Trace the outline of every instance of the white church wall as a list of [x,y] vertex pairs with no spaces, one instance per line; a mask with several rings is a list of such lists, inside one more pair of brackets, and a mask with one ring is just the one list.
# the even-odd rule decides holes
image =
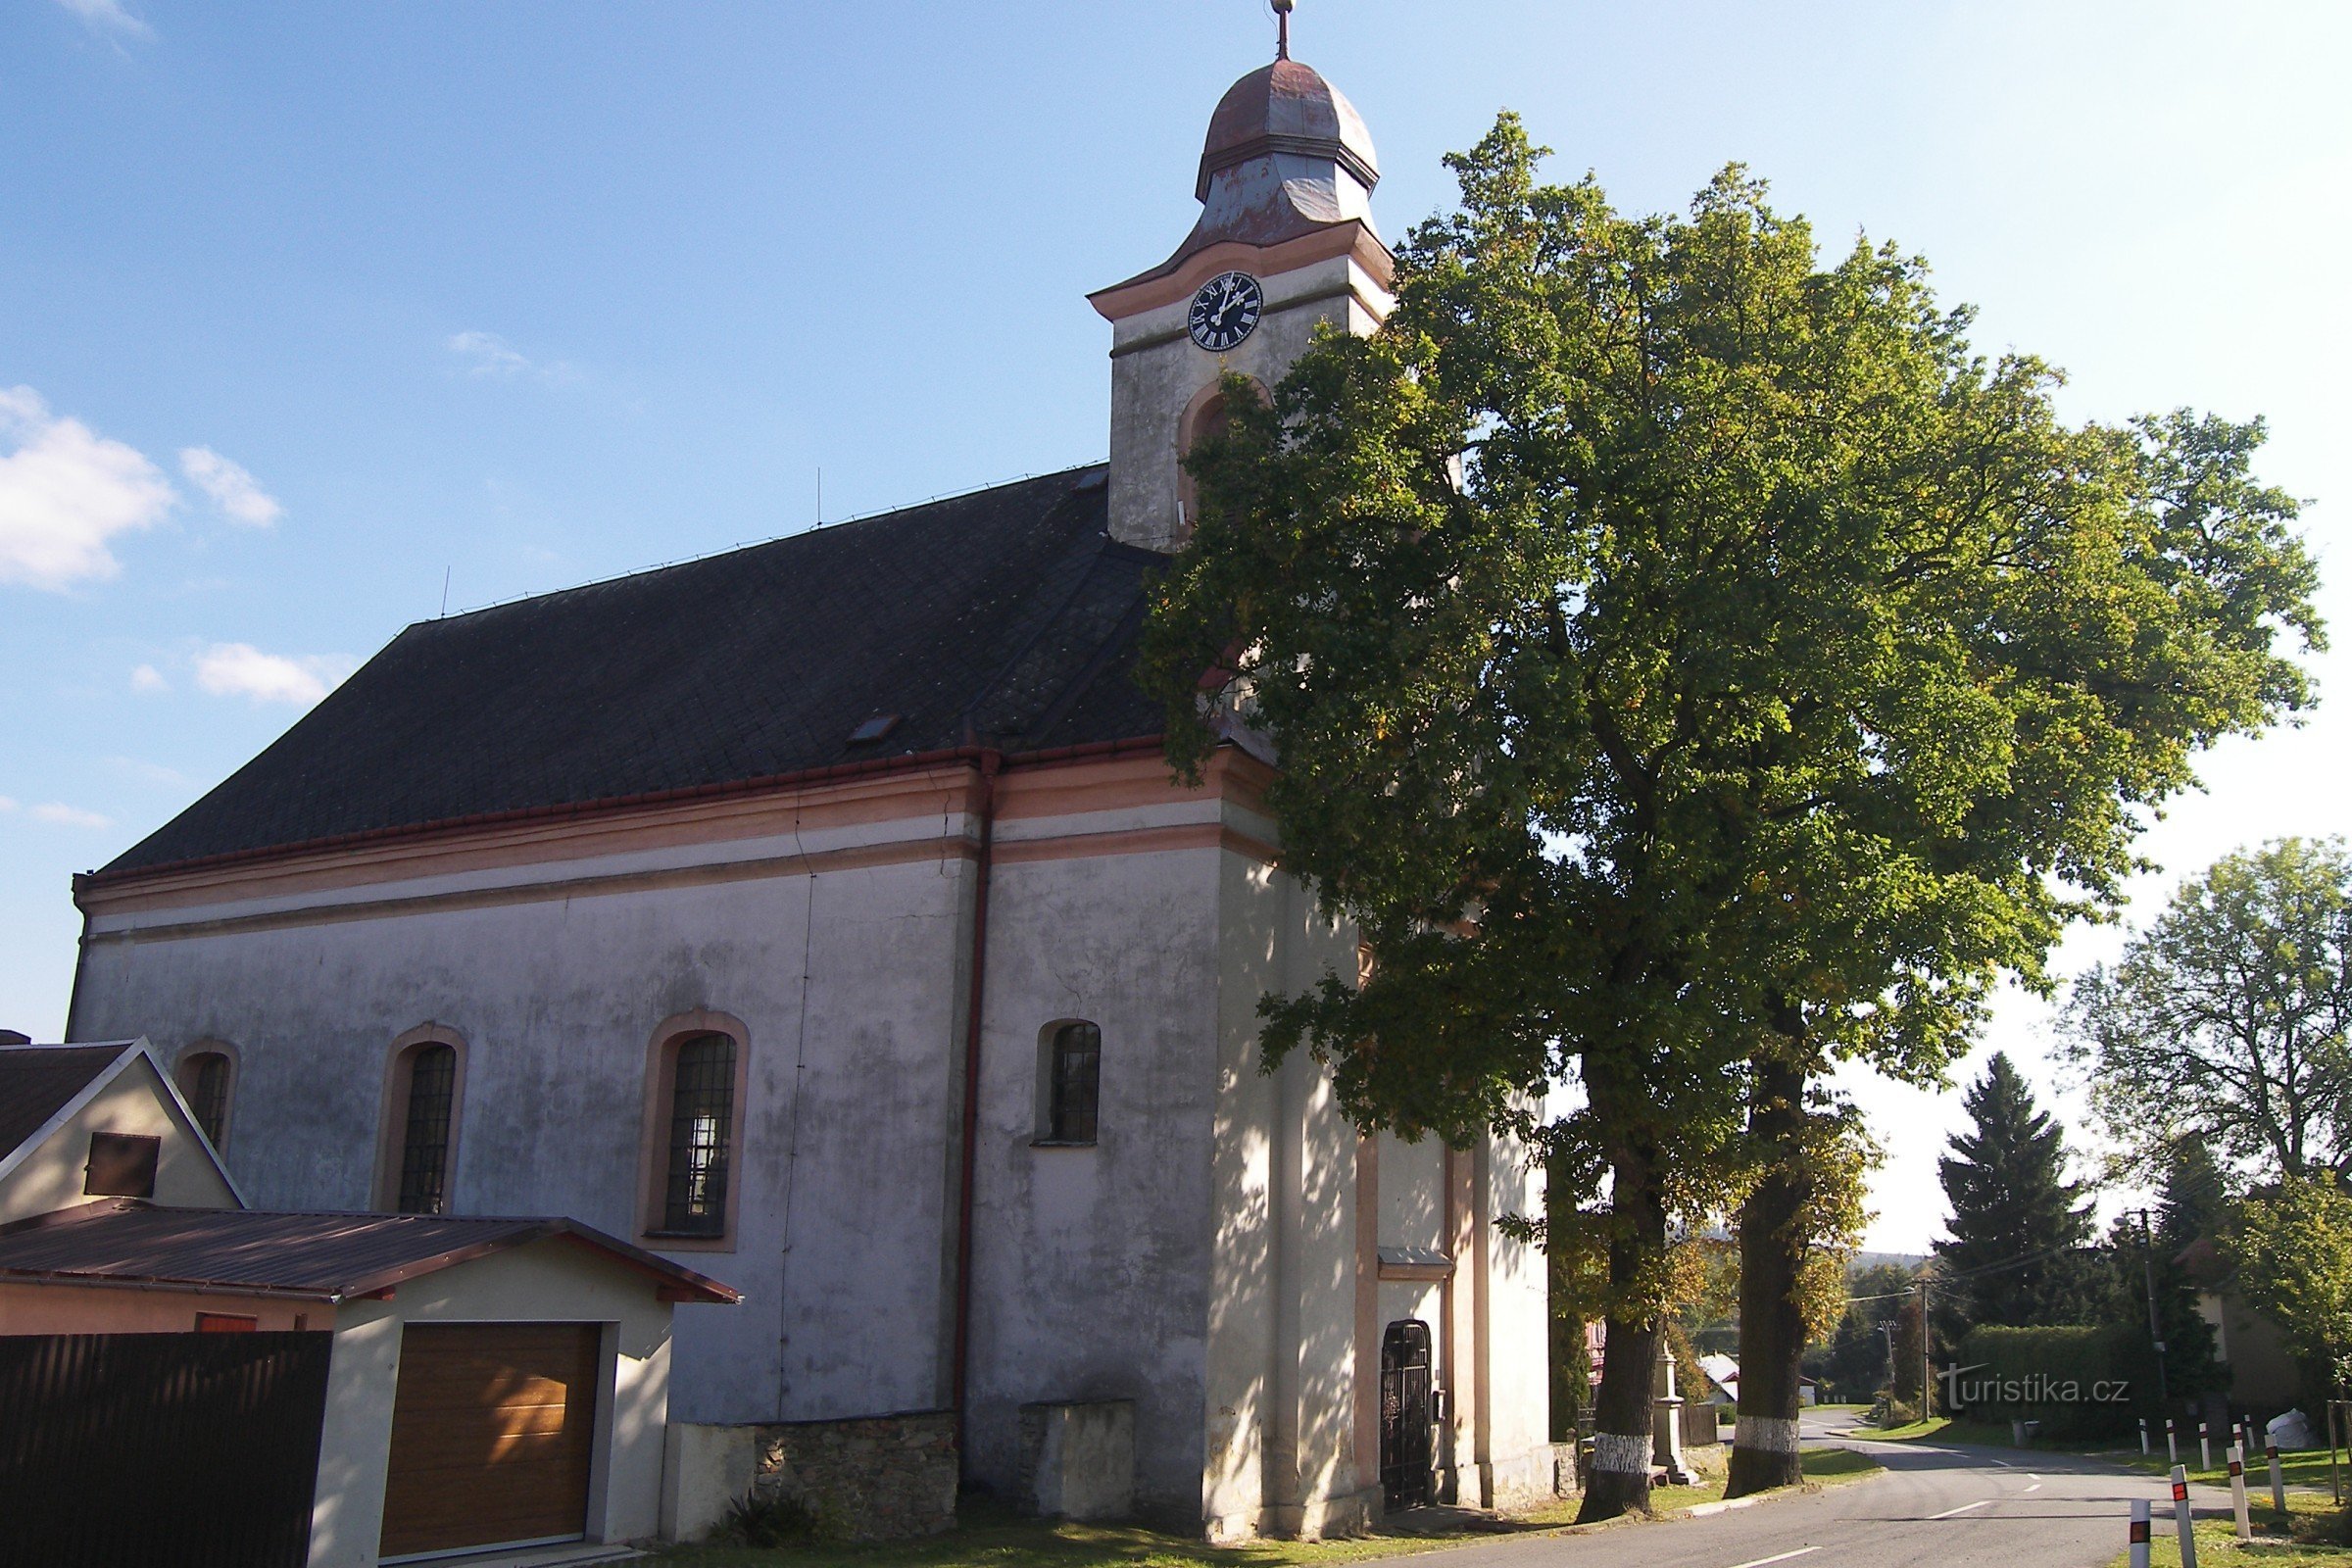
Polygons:
[[[1218,863],[1229,857],[1215,847],[1022,860],[1016,829],[993,872],[979,1130],[975,1161],[974,1298],[967,1455],[975,1473],[1006,1496],[1013,1493],[1020,1403],[1132,1398],[1139,1501],[1148,1509],[1189,1519],[1200,1507],[1204,1338],[1210,1315],[1210,1181]],[[1042,1030],[1065,1020],[1094,1021],[1102,1031],[1098,1140],[1093,1148],[1038,1148],[1036,1076]]]
[[[429,1019],[459,1032],[469,1048],[450,1203],[454,1212],[563,1213],[634,1238],[648,1036],[663,1018],[705,1007],[742,1019],[749,1037],[745,1144],[734,1169],[743,1196],[732,1249],[677,1254],[748,1293],[742,1309],[682,1308],[675,1372],[676,1415],[698,1421],[810,1419],[938,1405],[946,1396],[942,1324],[943,1143],[955,1115],[949,1058],[959,1052],[955,954],[969,865],[947,858],[838,869],[810,878],[775,876],[567,899],[508,893],[514,901],[379,917],[206,931],[166,940],[94,941],[85,957],[76,1031],[89,1038],[135,1017],[167,1054],[207,1035],[231,1040],[241,1052],[237,1140],[229,1162],[259,1207],[368,1207],[387,1048],[396,1035]],[[800,993],[804,964],[820,979],[804,1021]]]
[[1481,1379],[1482,1483],[1488,1505],[1508,1507],[1549,1498],[1553,1491],[1552,1454],[1549,1443],[1548,1304],[1544,1255],[1537,1247],[1502,1234],[1491,1221],[1511,1215],[1536,1216],[1544,1212],[1544,1176],[1540,1165],[1520,1142],[1499,1136],[1493,1141],[1484,1177],[1486,1290],[1481,1341],[1489,1347],[1485,1376]]

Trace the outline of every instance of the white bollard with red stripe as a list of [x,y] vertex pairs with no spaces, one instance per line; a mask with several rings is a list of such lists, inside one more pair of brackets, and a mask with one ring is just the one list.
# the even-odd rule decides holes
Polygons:
[[2234,1443],[2229,1446],[2227,1457],[2231,1490],[2236,1540],[2241,1543],[2251,1542],[2252,1536],[2247,1490],[2244,1475],[2242,1445]]
[[2174,1505],[2178,1545],[2181,1568],[2197,1568],[2197,1558],[2185,1469],[2177,1462],[2171,1469],[2171,1490]]
[[2266,1443],[2266,1452],[2274,1508],[2282,1518],[2286,1512],[2279,1450],[2277,1443]]
[[2151,1450],[2148,1421],[2142,1417],[2139,1421],[2139,1438],[2143,1456],[2150,1454]]
[[2201,1420],[2198,1424],[2198,1437],[2200,1452],[2200,1471],[2213,1469],[2208,1423]]
[[2129,1531],[2129,1568],[2151,1568],[2151,1509],[2148,1501],[2143,1499],[2132,1501]]
[[2166,1420],[2166,1433],[2168,1448],[2168,1464],[2178,1465],[2180,1461],[2177,1437],[2177,1422],[2169,1416]]

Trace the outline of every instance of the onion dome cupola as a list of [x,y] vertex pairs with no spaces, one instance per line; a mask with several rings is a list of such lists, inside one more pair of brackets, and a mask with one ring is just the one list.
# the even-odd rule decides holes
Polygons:
[[1394,259],[1373,225],[1369,200],[1380,178],[1372,138],[1356,108],[1316,71],[1289,57],[1289,0],[1273,0],[1283,24],[1276,60],[1234,82],[1211,117],[1194,192],[1202,209],[1186,240],[1161,265],[1089,297],[1113,329],[1108,526],[1114,539],[1157,552],[1178,549],[1192,531],[1194,497],[1183,455],[1226,417],[1227,375],[1243,376],[1263,393],[1278,382],[1323,325],[1361,335],[1375,331],[1393,304]]

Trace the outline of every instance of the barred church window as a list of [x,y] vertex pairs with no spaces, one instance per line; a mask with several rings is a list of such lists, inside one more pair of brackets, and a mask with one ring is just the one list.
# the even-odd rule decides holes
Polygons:
[[1039,1142],[1055,1145],[1091,1145],[1097,1142],[1101,1050],[1101,1031],[1095,1023],[1079,1021],[1053,1026],[1042,1063],[1043,1101]]
[[177,1076],[180,1088],[201,1130],[217,1151],[224,1147],[228,1113],[232,1067],[229,1057],[220,1051],[198,1051],[182,1059]]
[[662,1230],[677,1235],[717,1236],[725,1227],[732,1133],[736,1042],[725,1035],[706,1034],[683,1041],[676,1049],[673,1060],[671,1109]]
[[396,1207],[400,1213],[439,1214],[445,1211],[457,1062],[456,1051],[449,1045],[435,1042],[419,1046],[410,1053],[408,1060],[406,1109]]

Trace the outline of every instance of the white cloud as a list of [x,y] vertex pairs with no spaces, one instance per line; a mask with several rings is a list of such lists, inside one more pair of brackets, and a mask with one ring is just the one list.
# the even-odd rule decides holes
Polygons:
[[525,375],[552,384],[564,384],[579,380],[579,372],[566,362],[538,363],[519,352],[498,334],[476,330],[459,331],[447,340],[448,350],[468,362],[469,372],[476,377],[507,379]]
[[134,668],[129,677],[130,688],[137,693],[162,693],[171,689],[169,680],[152,664],[142,663]]
[[29,813],[33,818],[51,824],[91,829],[104,829],[112,826],[111,819],[99,813],[59,803],[48,803],[31,808]]
[[127,12],[118,0],[57,0],[61,6],[95,30],[112,35],[144,38],[153,37],[153,30],[145,22]]
[[121,567],[108,547],[114,536],[153,526],[179,499],[151,461],[127,444],[98,436],[77,419],[52,415],[42,398],[28,386],[0,389],[0,436],[15,447],[0,459],[0,579],[59,592],[84,580],[113,576]]
[[212,644],[196,658],[196,678],[201,689],[215,696],[243,696],[257,703],[275,702],[307,707],[321,699],[352,667],[347,660],[323,656],[283,656],[265,653],[248,644]]
[[0,796],[0,813],[12,812],[18,808],[18,803],[12,798]]
[[221,513],[241,524],[263,528],[272,524],[284,514],[281,504],[262,489],[248,469],[206,447],[188,447],[179,451],[180,467],[189,480],[205,493]]

